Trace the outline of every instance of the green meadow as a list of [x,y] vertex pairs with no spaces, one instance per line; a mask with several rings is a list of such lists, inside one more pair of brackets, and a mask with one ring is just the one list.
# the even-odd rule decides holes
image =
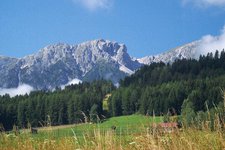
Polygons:
[[[114,150],[137,150],[141,149],[146,150],[150,149],[161,150],[185,150],[189,149],[198,150],[221,150],[225,149],[225,135],[221,128],[215,128],[215,131],[212,131],[206,126],[200,130],[196,128],[187,128],[177,129],[170,133],[168,132],[150,132],[153,123],[158,123],[163,121],[162,117],[153,117],[138,115],[131,115],[129,116],[115,117],[105,120],[101,123],[93,124],[88,123],[73,125],[55,126],[38,128],[38,134],[30,134],[27,129],[20,130],[20,134],[17,136],[12,133],[0,133],[0,150],[12,150],[16,149],[21,150],[60,150],[64,149],[69,150]],[[113,125],[117,129],[112,129]]]
[[[117,134],[118,135],[122,135],[139,134],[145,132],[146,128],[147,128],[152,125],[153,122],[158,123],[163,121],[163,117],[152,117],[140,115],[131,115],[129,116],[113,117],[105,120],[101,123],[92,124],[92,123],[81,124],[73,125],[58,126],[38,128],[38,134],[34,134],[30,135],[36,138],[45,138],[52,137],[56,138],[69,137],[76,135],[77,137],[81,137],[85,134],[92,133],[97,130],[104,132],[111,130]],[[117,129],[112,129],[113,125]],[[23,130],[20,131],[23,132]]]

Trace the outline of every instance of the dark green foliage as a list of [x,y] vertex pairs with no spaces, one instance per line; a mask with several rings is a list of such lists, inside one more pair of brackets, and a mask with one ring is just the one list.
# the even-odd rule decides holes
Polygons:
[[[112,96],[109,102],[110,110],[112,116],[127,115],[134,113],[138,113],[151,115],[155,114],[156,115],[164,115],[168,113],[176,114],[180,115],[182,110],[187,118],[187,122],[190,123],[192,118],[195,114],[195,112],[202,111],[206,111],[206,103],[207,103],[209,110],[222,101],[221,90],[225,88],[225,53],[223,50],[220,55],[217,51],[213,57],[212,52],[206,56],[200,56],[199,60],[186,59],[180,60],[176,60],[173,64],[153,63],[149,66],[144,66],[135,72],[136,73],[120,81],[121,87],[111,94]],[[188,102],[184,103],[186,98]]]
[[99,116],[99,109],[97,104],[95,104],[91,107],[90,114],[90,121],[94,123],[97,123],[99,119],[98,120]]
[[[112,92],[115,88],[111,82],[101,80],[99,81],[95,81],[91,83],[84,83],[76,85],[72,85],[67,87],[63,90],[58,89],[53,92],[38,91],[30,93],[30,95],[18,96],[11,98],[7,95],[3,96],[0,96],[0,123],[4,123],[3,124],[6,130],[11,129],[14,124],[18,125],[23,128],[28,126],[29,123],[33,127],[48,125],[51,123],[51,125],[58,125],[72,123],[78,123],[84,120],[84,114],[90,118],[89,114],[96,112],[99,116],[103,114],[102,105],[102,101],[105,95]],[[51,122],[48,121],[51,120]]]
[[112,116],[121,116],[122,114],[122,104],[120,91],[116,91],[118,92],[114,92],[116,93],[112,95],[114,96],[111,96],[109,100],[110,102],[109,107],[110,105],[109,109],[111,113]]
[[172,65],[168,64],[160,63],[153,63],[149,66],[145,66],[140,69],[134,74],[129,77],[124,78],[126,79],[120,81],[121,86],[126,87],[130,85],[137,85],[146,86],[153,85],[151,86],[157,85],[163,83],[174,81],[189,80],[197,79],[210,78],[216,77],[225,74],[225,53],[223,50],[221,53],[219,58],[218,50],[215,54],[215,56],[211,53],[206,56],[200,56],[199,60],[189,59],[176,60]]

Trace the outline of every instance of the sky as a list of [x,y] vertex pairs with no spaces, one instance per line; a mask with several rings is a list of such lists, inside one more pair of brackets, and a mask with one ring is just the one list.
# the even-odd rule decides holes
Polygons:
[[126,44],[129,54],[134,57],[138,58],[149,55],[154,55],[187,43],[197,40],[202,39],[210,45],[213,41],[215,46],[219,37],[220,43],[225,43],[225,0],[0,0],[0,55],[15,57],[22,57],[36,52],[40,49],[48,45],[61,42],[71,44],[78,44],[89,40],[100,39],[105,39]]

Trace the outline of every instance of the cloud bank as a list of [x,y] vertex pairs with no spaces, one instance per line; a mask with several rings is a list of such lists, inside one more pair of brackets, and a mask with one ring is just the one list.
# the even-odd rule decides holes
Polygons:
[[207,35],[201,38],[200,43],[198,47],[199,51],[199,54],[203,54],[205,55],[209,52],[215,53],[216,50],[220,51],[224,49],[225,49],[225,25],[221,31],[221,34],[218,36]]
[[74,2],[83,6],[89,10],[92,11],[94,11],[98,9],[108,9],[112,7],[113,1],[114,0],[73,0]]
[[12,97],[13,97],[17,95],[22,95],[29,94],[32,90],[33,92],[34,88],[26,84],[21,84],[23,85],[19,85],[17,88],[13,88],[5,89],[0,88],[0,95],[2,95],[9,94],[11,98]]
[[76,78],[70,81],[66,84],[61,86],[61,89],[65,89],[65,87],[73,84],[75,85],[76,84],[82,83],[82,81]]
[[202,7],[207,7],[214,6],[221,7],[225,7],[225,0],[182,0],[183,4],[186,4],[191,3],[197,6]]

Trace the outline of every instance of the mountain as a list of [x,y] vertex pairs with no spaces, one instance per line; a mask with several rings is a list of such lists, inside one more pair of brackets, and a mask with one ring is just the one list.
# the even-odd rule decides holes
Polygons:
[[131,74],[142,65],[136,60],[130,57],[124,44],[120,44],[116,42],[112,42],[107,40],[100,39],[82,43],[77,45],[70,45],[62,43],[47,46],[40,50],[35,54],[27,56],[23,58],[13,58],[0,56],[0,88],[10,88],[17,87],[22,84],[27,84],[37,89],[54,89],[55,87],[65,85],[75,79],[78,79],[84,81],[89,81],[99,79],[109,79],[113,81],[113,83],[118,83],[118,81],[126,76]]
[[179,47],[172,49],[161,54],[160,54],[153,56],[148,56],[138,59],[137,59],[139,63],[148,65],[154,62],[161,62],[168,63],[172,63],[177,59],[182,59],[187,58],[185,59],[194,58],[198,58],[199,55],[197,50],[198,50],[199,45],[201,41],[195,41],[190,43]]
[[158,62],[173,63],[176,59],[191,58],[197,58],[199,54],[197,50],[201,41],[196,41],[176,48],[154,56],[148,56],[138,59],[133,58],[127,53],[127,49],[125,45],[110,41],[101,39],[89,41],[76,45],[70,45],[62,43],[47,46],[40,50],[35,54],[23,57],[24,58],[13,58],[0,56],[0,88],[14,88],[24,84],[32,86],[35,89],[53,89],[57,87],[63,87],[74,81],[91,81],[101,79],[111,80],[115,85],[117,83],[126,76],[133,74],[137,69],[144,65],[148,65],[154,62]]

